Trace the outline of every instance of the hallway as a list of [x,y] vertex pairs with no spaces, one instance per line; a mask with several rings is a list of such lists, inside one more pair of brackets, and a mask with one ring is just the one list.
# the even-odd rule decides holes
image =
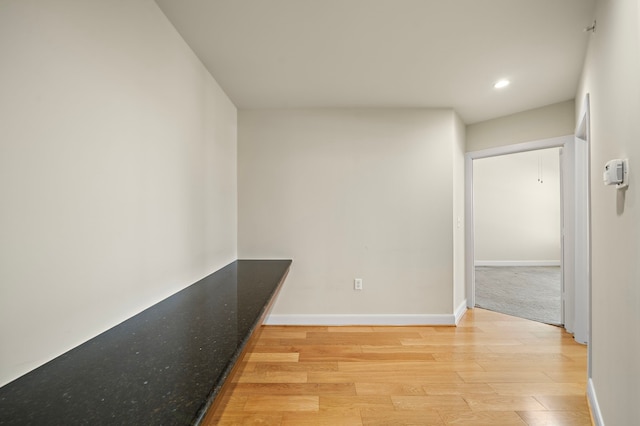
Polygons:
[[560,328],[475,308],[467,312],[458,327],[286,327],[264,326],[253,347],[246,355],[240,370],[214,410],[207,414],[204,425],[256,424],[279,425],[369,425],[414,424],[442,425],[455,424],[482,425],[591,425],[585,394],[587,353],[585,348]]

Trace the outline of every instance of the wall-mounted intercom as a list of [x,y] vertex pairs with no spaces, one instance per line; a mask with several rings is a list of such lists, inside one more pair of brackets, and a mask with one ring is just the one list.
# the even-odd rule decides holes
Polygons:
[[616,159],[606,162],[603,175],[604,185],[614,185],[618,188],[623,188],[628,186],[628,178],[629,168],[628,159]]

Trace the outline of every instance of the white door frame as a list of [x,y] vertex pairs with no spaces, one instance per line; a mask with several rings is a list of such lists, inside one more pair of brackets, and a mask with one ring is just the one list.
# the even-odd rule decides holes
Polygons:
[[[575,327],[574,334],[576,341],[588,344],[591,340],[591,235],[590,206],[590,148],[591,144],[590,119],[590,101],[589,94],[586,94],[581,108],[575,133],[575,226]],[[591,377],[591,345],[588,349],[588,377]]]
[[558,147],[563,148],[561,171],[563,177],[561,190],[562,196],[561,205],[563,229],[561,231],[563,241],[561,255],[563,290],[562,298],[564,303],[563,316],[562,321],[568,331],[572,332],[575,326],[574,320],[575,316],[575,225],[576,221],[575,194],[575,147],[574,135],[534,141],[470,152],[465,155],[465,266],[467,307],[472,309],[475,305],[475,262],[474,245],[475,239],[473,201],[473,161],[478,159],[531,151]]

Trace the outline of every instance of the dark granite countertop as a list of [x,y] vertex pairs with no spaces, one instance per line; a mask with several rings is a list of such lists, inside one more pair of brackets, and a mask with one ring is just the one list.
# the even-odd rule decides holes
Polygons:
[[261,322],[269,304],[289,270],[291,260],[238,260],[120,324],[6,385],[0,389],[0,425],[186,425],[199,423],[236,362],[253,331]]

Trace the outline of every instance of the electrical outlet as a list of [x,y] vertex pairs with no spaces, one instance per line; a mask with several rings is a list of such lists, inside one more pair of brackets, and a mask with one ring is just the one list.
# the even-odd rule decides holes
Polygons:
[[357,278],[355,279],[354,280],[354,290],[362,290],[363,288],[363,281],[361,278]]

